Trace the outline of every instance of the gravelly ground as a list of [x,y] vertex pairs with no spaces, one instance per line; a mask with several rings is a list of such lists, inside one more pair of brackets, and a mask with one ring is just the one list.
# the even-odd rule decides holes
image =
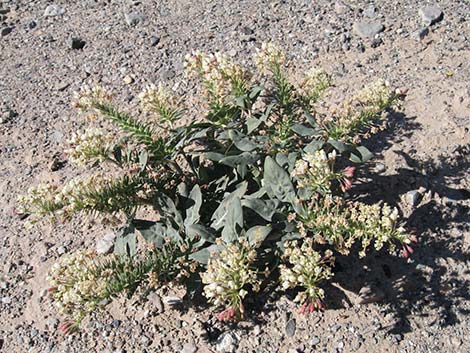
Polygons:
[[[421,1],[252,1],[55,1],[64,13],[50,18],[44,15],[50,1],[30,1],[0,0],[0,6],[0,211],[0,256],[2,267],[0,275],[0,352],[195,352],[206,352],[222,350],[245,352],[470,352],[470,234],[469,230],[470,98],[468,83],[470,76],[470,3],[466,0],[444,0],[437,3],[445,15],[418,40],[416,31],[423,27],[419,9],[432,3]],[[228,327],[216,322],[209,309],[198,310],[185,304],[177,310],[166,306],[158,313],[159,301],[131,302],[122,299],[110,306],[109,311],[92,318],[80,336],[66,339],[56,331],[58,319],[45,292],[45,276],[52,263],[64,253],[95,244],[95,240],[107,232],[99,225],[76,219],[72,224],[41,225],[29,230],[12,213],[17,195],[36,182],[47,179],[60,180],[72,174],[69,165],[53,173],[48,167],[54,156],[62,151],[61,143],[82,124],[69,105],[71,94],[85,82],[98,82],[113,89],[118,97],[133,106],[136,95],[145,83],[163,80],[180,93],[192,88],[181,75],[184,54],[194,49],[227,52],[241,62],[246,61],[262,41],[272,41],[284,47],[302,69],[316,64],[333,73],[336,80],[352,90],[378,77],[384,77],[397,86],[410,90],[401,112],[392,115],[389,130],[368,143],[378,157],[369,181],[354,187],[357,194],[373,195],[399,205],[419,235],[420,245],[410,261],[381,254],[359,261],[340,257],[334,285],[327,289],[329,311],[307,317],[299,315],[288,298],[264,297],[252,303],[249,319],[236,327]],[[362,306],[353,305],[357,293],[363,286],[372,286],[377,293],[384,292],[383,301]],[[352,28],[357,21],[377,22],[386,29],[372,38],[364,39]],[[411,206],[403,196],[410,191],[419,191],[422,198],[416,206]],[[84,49],[71,49],[71,37],[85,41]],[[138,23],[129,26],[130,13]],[[127,75],[133,83],[123,83]]]

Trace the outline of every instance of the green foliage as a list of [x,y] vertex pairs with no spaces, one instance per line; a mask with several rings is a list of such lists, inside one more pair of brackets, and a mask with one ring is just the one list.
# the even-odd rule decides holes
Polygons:
[[[355,165],[374,157],[359,141],[377,131],[386,109],[391,108],[399,98],[384,81],[370,86],[328,113],[320,113],[316,105],[331,85],[331,77],[322,70],[310,69],[301,83],[291,82],[285,54],[271,44],[262,46],[254,59],[261,74],[255,75],[220,54],[210,55],[196,52],[186,58],[188,74],[201,80],[207,102],[206,111],[196,118],[186,118],[182,101],[158,86],[148,86],[140,96],[143,109],[156,119],[142,120],[120,110],[102,87],[84,88],[75,96],[75,105],[83,112],[89,112],[113,122],[117,129],[109,131],[115,138],[114,144],[97,131],[76,138],[82,145],[73,146],[70,153],[79,160],[93,159],[105,177],[92,179],[76,188],[42,188],[21,199],[24,212],[33,212],[42,217],[49,213],[70,216],[77,213],[107,213],[123,216],[127,226],[117,231],[115,250],[119,255],[99,264],[97,272],[111,269],[114,277],[107,280],[105,296],[110,297],[121,291],[134,292],[148,273],[157,272],[159,283],[171,281],[179,264],[194,260],[201,264],[205,296],[214,303],[225,308],[221,315],[222,320],[244,315],[243,299],[248,292],[257,290],[262,279],[282,264],[285,288],[298,288],[307,308],[322,308],[320,282],[333,276],[329,269],[332,256],[322,257],[314,248],[320,243],[336,252],[347,253],[358,243],[362,244],[361,257],[372,242],[377,250],[386,244],[393,251],[396,243],[401,243],[407,250],[412,239],[397,221],[398,211],[389,207],[348,202],[346,190],[351,189]],[[159,215],[153,219],[136,219],[137,210],[151,206]],[[156,250],[142,257],[137,250],[142,239]],[[197,272],[187,280],[188,288],[196,288],[201,279]],[[286,248],[289,254],[301,254],[304,268],[298,271],[295,263],[297,256],[286,256]],[[298,272],[309,280],[305,283],[291,275]],[[318,277],[307,272],[318,270],[324,275]],[[176,244],[172,251],[168,250],[168,244]],[[186,251],[175,251],[182,246]],[[127,142],[121,143],[123,134]]]

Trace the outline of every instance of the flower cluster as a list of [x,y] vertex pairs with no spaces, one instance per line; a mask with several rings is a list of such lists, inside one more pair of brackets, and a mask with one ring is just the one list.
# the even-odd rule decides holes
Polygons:
[[27,194],[18,196],[17,200],[19,205],[16,211],[20,214],[33,214],[37,217],[40,218],[49,214],[62,207],[61,205],[57,205],[56,201],[55,196],[57,192],[57,186],[50,183],[42,183],[34,187],[30,187],[27,191]]
[[215,257],[210,258],[207,267],[207,271],[201,274],[202,282],[205,284],[204,289],[204,294],[215,306],[224,306],[227,308],[219,314],[219,320],[226,321],[237,315],[243,316],[244,311],[243,300],[248,293],[246,287],[251,286],[256,293],[259,289],[258,271],[253,266],[256,256],[256,252],[245,240],[241,239],[238,243],[233,243],[229,244]]
[[331,79],[329,75],[323,69],[313,68],[306,73],[304,78],[299,87],[301,95],[304,97],[305,104],[309,106],[314,105],[321,96],[326,89],[331,86]]
[[261,48],[257,52],[255,56],[255,64],[261,71],[266,72],[274,72],[279,71],[281,67],[285,65],[286,61],[286,57],[285,53],[272,43],[262,43]]
[[[381,128],[380,124],[375,124],[375,121],[385,109],[392,105],[399,97],[391,91],[388,83],[383,80],[379,80],[363,89],[351,98],[345,101],[338,107],[332,110],[332,116],[325,118],[323,122],[325,126],[329,136],[335,139],[348,142],[358,143],[362,137],[367,137],[378,132]],[[368,127],[368,131],[363,131]]]
[[[307,231],[313,232],[316,243],[327,243],[334,246],[341,253],[348,254],[350,249],[357,239],[362,243],[362,249],[359,254],[362,258],[368,246],[373,242],[375,250],[379,250],[387,243],[391,253],[395,248],[394,240],[405,245],[410,243],[414,238],[408,234],[404,228],[398,225],[398,210],[386,204],[381,206],[377,204],[369,205],[358,202],[346,202],[341,198],[328,196],[323,198],[314,198],[305,208],[297,223],[297,227],[302,236],[307,237]],[[298,218],[296,214],[292,219]]]
[[53,265],[48,280],[51,286],[50,291],[61,314],[66,315],[71,318],[74,323],[78,324],[88,314],[95,310],[103,299],[107,298],[107,288],[108,282],[113,275],[113,272],[109,270],[103,271],[98,271],[95,262],[96,255],[92,251],[87,250],[76,252],[68,255],[59,262]]
[[111,134],[107,134],[102,130],[98,128],[89,128],[83,132],[74,133],[71,138],[67,141],[70,147],[69,149],[65,150],[65,153],[69,155],[72,162],[80,165],[84,165],[91,160],[95,160],[97,159],[101,161],[108,157],[109,147],[112,138]]
[[331,278],[333,275],[330,267],[334,261],[331,251],[327,250],[323,256],[312,248],[312,239],[305,239],[299,247],[296,241],[286,242],[284,256],[286,264],[280,264],[280,279],[281,285],[284,290],[300,287],[305,290],[298,293],[294,301],[304,304],[303,305],[300,312],[310,312],[315,309],[323,309],[322,301],[324,297],[324,290],[318,287],[321,281]]
[[318,192],[322,194],[326,194],[331,193],[331,180],[339,180],[342,190],[345,191],[351,187],[351,183],[350,179],[353,175],[354,171],[354,167],[348,167],[341,172],[334,172],[334,165],[336,158],[336,151],[334,150],[328,154],[322,149],[312,153],[308,153],[303,156],[302,159],[297,160],[291,175],[297,179],[299,188],[305,188],[311,193]]
[[164,123],[168,122],[171,123],[175,121],[179,116],[181,111],[178,98],[170,92],[160,83],[158,86],[151,84],[146,87],[139,95],[139,99],[143,110],[147,112],[158,116],[158,121]]
[[201,77],[211,99],[220,104],[225,97],[232,94],[236,96],[245,94],[246,85],[251,75],[245,69],[229,60],[225,55],[218,53],[208,55],[199,51],[195,51],[191,54],[186,55],[185,62],[186,72],[189,77]]
[[83,85],[80,91],[74,93],[73,106],[81,110],[82,111],[86,111],[92,108],[96,108],[96,104],[104,105],[110,103],[112,96],[108,91],[99,85],[95,85],[91,87],[88,85]]

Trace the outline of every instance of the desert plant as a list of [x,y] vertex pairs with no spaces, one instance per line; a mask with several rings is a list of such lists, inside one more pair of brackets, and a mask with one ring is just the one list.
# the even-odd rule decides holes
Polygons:
[[[300,83],[291,82],[285,54],[273,44],[263,44],[255,56],[256,72],[242,67],[221,54],[191,53],[186,58],[187,75],[201,81],[206,104],[202,104],[196,118],[188,117],[183,101],[160,85],[147,86],[140,96],[143,110],[134,116],[117,107],[111,94],[101,87],[85,87],[75,95],[74,106],[104,128],[92,127],[71,137],[67,153],[73,161],[96,173],[69,181],[62,188],[47,184],[31,188],[26,196],[20,198],[20,212],[29,213],[32,222],[45,218],[70,218],[77,214],[110,214],[124,218],[125,226],[117,231],[114,255],[99,255],[88,252],[72,255],[51,272],[53,296],[73,322],[78,323],[101,302],[126,290],[131,295],[140,284],[149,285],[149,273],[160,286],[177,279],[177,272],[195,272],[184,281],[191,295],[202,279],[204,296],[222,310],[219,315],[220,320],[243,317],[244,311],[243,299],[249,292],[259,291],[261,281],[281,282],[281,290],[297,288],[304,313],[322,308],[323,290],[320,283],[332,277],[333,252],[349,253],[356,243],[362,245],[359,255],[364,256],[372,242],[377,250],[386,245],[394,252],[396,243],[402,244],[407,255],[413,239],[399,223],[398,211],[385,204],[368,205],[347,199],[356,167],[371,158],[372,154],[358,142],[380,129],[388,110],[399,102],[401,93],[391,90],[385,81],[377,82],[330,110],[318,109],[318,103],[332,84],[332,78],[322,69],[310,69]],[[152,206],[158,213],[157,219],[145,220],[136,218],[137,210]],[[144,254],[137,251],[137,234],[156,249]],[[321,256],[318,246],[329,249]],[[64,326],[68,331],[73,326],[70,321]]]

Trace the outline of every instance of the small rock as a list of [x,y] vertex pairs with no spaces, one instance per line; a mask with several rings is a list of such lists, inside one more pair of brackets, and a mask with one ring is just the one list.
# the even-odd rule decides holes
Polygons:
[[66,253],[66,247],[62,246],[59,246],[57,249],[57,253],[60,255],[62,255]]
[[69,46],[70,48],[76,50],[85,48],[86,42],[80,38],[72,37],[69,41]]
[[1,301],[2,301],[3,304],[10,304],[12,300],[11,297],[3,297]]
[[340,325],[332,325],[330,330],[332,330],[330,331],[334,333],[338,332],[341,327]]
[[218,352],[222,352],[231,353],[236,351],[238,344],[238,339],[236,335],[234,333],[230,332],[226,332],[219,336],[217,340],[216,345],[216,349]]
[[378,47],[383,43],[381,38],[374,38],[371,43],[371,47],[373,48],[377,48]]
[[379,22],[373,21],[371,22],[361,21],[359,22],[355,22],[353,25],[353,29],[357,34],[363,38],[371,38],[375,37],[378,33],[382,32],[385,28],[383,24]]
[[124,17],[126,22],[129,26],[135,26],[144,21],[145,20],[145,16],[139,13],[133,12],[129,13],[126,13]]
[[296,323],[295,319],[291,319],[287,321],[285,328],[285,333],[287,337],[292,337],[295,335],[296,327]]
[[254,34],[254,30],[249,27],[245,26],[241,28],[241,33],[245,35],[252,35]]
[[66,10],[58,5],[51,4],[53,5],[51,5],[47,6],[44,13],[44,17],[51,17],[60,16],[64,14]]
[[35,28],[37,26],[37,22],[33,20],[32,20],[27,24],[27,28],[31,30]]
[[371,4],[363,11],[363,15],[370,18],[374,18],[376,15],[376,10],[375,6]]
[[47,323],[48,327],[50,330],[54,330],[58,327],[59,321],[57,318],[52,318],[50,319],[49,319]]
[[153,292],[154,293],[150,293],[147,297],[147,300],[153,305],[154,305],[158,312],[161,313],[165,310],[164,309],[163,303],[160,296],[157,293]]
[[0,34],[2,37],[7,35],[11,33],[13,31],[13,27],[5,27],[1,29]]
[[350,10],[349,6],[347,6],[344,2],[340,1],[336,1],[334,7],[336,13],[339,14],[343,14],[349,11]]
[[261,329],[259,325],[255,325],[257,326],[254,326],[253,331],[254,332],[252,332],[254,336],[258,336],[261,332]]
[[320,342],[320,339],[318,337],[314,336],[310,341],[310,345],[313,347],[317,346]]
[[413,190],[406,193],[405,197],[408,204],[414,207],[418,205],[421,199],[421,195],[422,196],[419,191],[415,190]]
[[379,174],[383,173],[384,171],[385,173],[386,167],[385,165],[381,163],[377,163],[375,166],[374,171]]
[[98,254],[106,254],[110,252],[113,249],[116,236],[116,234],[114,233],[108,233],[101,239],[97,241],[95,249]]
[[356,303],[362,305],[371,303],[378,302],[384,299],[385,295],[383,291],[377,287],[372,285],[369,285],[364,287],[359,291],[359,295]]
[[134,81],[134,80],[131,76],[127,75],[124,78],[124,83],[128,85],[133,83]]
[[64,136],[65,135],[61,132],[57,130],[55,130],[50,136],[50,140],[56,143],[60,143],[62,140]]
[[151,46],[155,46],[159,44],[160,40],[160,37],[156,36],[152,36],[150,39],[150,42]]
[[185,343],[182,348],[181,353],[195,353],[197,351],[197,347],[195,346],[193,342],[188,342],[190,343]]
[[421,8],[419,9],[419,13],[422,19],[422,21],[423,25],[428,26],[432,25],[442,20],[443,18],[443,13],[441,9],[437,6],[426,6],[428,7]]
[[173,306],[181,305],[182,303],[182,299],[178,297],[174,296],[166,296],[163,298],[163,302],[168,305]]
[[426,35],[427,36],[429,32],[429,31],[428,27],[425,27],[421,28],[411,34],[411,37],[419,41],[420,40],[424,39]]

